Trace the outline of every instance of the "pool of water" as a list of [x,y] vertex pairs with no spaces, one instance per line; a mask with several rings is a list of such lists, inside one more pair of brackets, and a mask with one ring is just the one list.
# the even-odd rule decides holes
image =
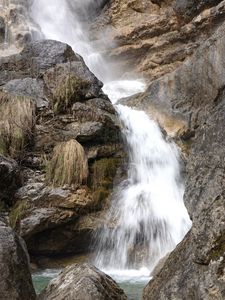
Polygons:
[[[147,282],[149,282],[150,278],[149,277],[137,274],[132,274],[132,270],[130,275],[134,275],[129,277],[127,273],[118,274],[115,272],[110,272],[113,274],[109,274],[120,286],[124,291],[128,297],[129,300],[140,300],[142,297],[143,288],[146,286]],[[32,277],[34,286],[37,293],[38,294],[46,287],[50,280],[54,278],[60,273],[60,269],[45,269],[47,270],[40,271],[33,273]]]

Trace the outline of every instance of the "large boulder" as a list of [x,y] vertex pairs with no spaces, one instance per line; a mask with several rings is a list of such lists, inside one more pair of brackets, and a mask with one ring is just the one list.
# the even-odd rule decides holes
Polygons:
[[25,244],[21,238],[0,218],[0,267],[1,271],[0,278],[0,299],[5,300],[31,300],[36,299],[36,297],[32,282],[31,276],[29,268],[28,255]]
[[79,300],[92,300],[96,299],[101,300],[123,300],[127,299],[127,298],[122,289],[121,290],[114,280],[93,266],[88,264],[75,264],[69,267],[68,267],[62,272],[61,272],[57,278],[51,281],[47,287],[41,294],[38,298],[40,300],[61,300],[65,299],[72,300],[74,299]]
[[145,289],[143,299],[147,300],[154,299],[175,299],[179,300],[198,299],[224,299],[225,295],[225,218],[225,196],[224,191],[225,149],[224,144],[225,138],[224,131],[225,121],[224,117],[225,111],[225,93],[224,88],[225,82],[224,59],[223,54],[225,50],[225,22],[199,50],[194,56],[176,71],[152,83],[142,100],[142,104],[146,107],[157,101],[165,104],[169,111],[179,111],[187,121],[191,134],[184,139],[189,151],[186,167],[187,174],[184,201],[193,222],[192,229],[185,238],[170,255],[161,270]]

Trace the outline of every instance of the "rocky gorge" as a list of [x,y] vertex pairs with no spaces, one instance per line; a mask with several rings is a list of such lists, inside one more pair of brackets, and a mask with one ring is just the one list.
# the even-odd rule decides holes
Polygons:
[[[1,213],[4,217],[0,222],[0,263],[7,277],[0,277],[1,299],[36,299],[30,276],[28,254],[36,267],[50,265],[50,261],[93,252],[93,238],[110,205],[110,196],[115,182],[120,182],[125,175],[126,157],[120,131],[121,125],[114,107],[102,90],[103,85],[88,68],[81,56],[75,53],[69,45],[53,40],[35,40],[29,32],[29,38],[17,39],[18,53],[0,58],[0,199]],[[122,100],[126,105],[146,111],[157,122],[168,139],[172,139],[181,147],[183,162],[183,171],[186,183],[184,201],[192,221],[192,227],[184,239],[166,258],[144,290],[143,299],[225,299],[225,235],[224,162],[225,152],[224,138],[225,34],[225,1],[177,0],[126,0],[120,1],[112,0],[102,3],[91,19],[89,30],[93,44],[107,38],[107,46],[100,43],[99,49],[110,63],[116,60],[115,69],[123,70],[125,79],[131,71],[145,78],[148,86],[145,92]],[[91,287],[86,299],[127,299],[114,281],[90,265],[71,265],[40,295],[40,299],[65,299],[70,292],[70,299],[83,299],[85,286]],[[0,12],[0,42],[4,43],[6,17]],[[22,13],[13,27],[19,29],[24,20]],[[10,248],[13,252],[14,260],[6,259]],[[22,7],[28,9],[28,1],[21,1]],[[82,282],[82,289],[79,285],[79,278]],[[71,289],[72,281],[75,286]]]

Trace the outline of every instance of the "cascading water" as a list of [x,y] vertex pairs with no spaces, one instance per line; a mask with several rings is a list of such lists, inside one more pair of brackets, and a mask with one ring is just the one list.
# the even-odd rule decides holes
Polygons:
[[101,230],[100,235],[99,249],[96,261],[98,266],[111,272],[116,270],[128,270],[132,268],[140,269],[145,273],[144,267],[148,266],[148,274],[159,260],[175,247],[176,244],[181,241],[183,237],[189,228],[190,224],[189,218],[185,207],[183,203],[183,193],[184,189],[180,178],[179,163],[179,156],[176,146],[172,143],[166,142],[157,124],[153,121],[142,111],[137,111],[122,105],[118,105],[117,108],[120,118],[123,123],[123,135],[128,148],[129,161],[128,178],[117,191],[116,196],[109,213],[107,224],[116,224],[113,229],[107,226]]
[[[147,276],[159,259],[174,248],[177,243],[181,241],[183,237],[190,227],[191,223],[183,202],[183,185],[180,178],[178,150],[174,144],[165,140],[157,124],[144,113],[118,104],[116,107],[120,118],[123,124],[123,135],[127,146],[129,159],[128,178],[117,190],[116,196],[112,203],[112,206],[107,216],[112,228],[106,226],[100,231],[97,255],[95,262],[101,268],[112,274],[116,270],[128,272],[130,276],[138,274],[131,269],[140,269],[147,268]],[[116,80],[110,81],[110,73],[104,60],[89,42],[84,23],[89,13],[88,8],[105,1],[47,0],[33,0],[32,17],[39,25],[45,37],[62,41],[71,45],[75,51],[82,55],[90,69],[105,83],[104,90],[114,103],[120,98],[144,91],[145,85],[142,81]]]

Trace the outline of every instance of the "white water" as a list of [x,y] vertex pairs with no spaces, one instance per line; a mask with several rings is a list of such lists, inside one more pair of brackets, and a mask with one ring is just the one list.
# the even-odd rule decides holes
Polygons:
[[[96,260],[96,265],[115,277],[123,278],[127,277],[149,279],[150,272],[160,258],[170,251],[180,242],[191,225],[186,209],[183,203],[183,195],[184,189],[180,178],[179,161],[178,151],[174,144],[166,142],[157,124],[144,113],[124,106],[116,106],[120,118],[123,124],[123,133],[129,156],[128,178],[117,190],[116,198],[112,201],[112,206],[108,214],[108,219],[114,224],[114,228],[105,227],[100,231],[98,249]],[[75,51],[82,55],[89,68],[105,83],[104,90],[109,96],[113,103],[123,97],[132,95],[145,89],[145,84],[140,80],[116,80],[110,81],[111,75],[106,62],[98,51],[90,44],[85,25],[81,21],[78,11],[84,11],[83,15],[88,16],[87,5],[91,0],[82,0],[83,8],[81,1],[63,0],[34,0],[32,8],[32,17],[40,26],[45,37],[62,41],[71,45]]]

